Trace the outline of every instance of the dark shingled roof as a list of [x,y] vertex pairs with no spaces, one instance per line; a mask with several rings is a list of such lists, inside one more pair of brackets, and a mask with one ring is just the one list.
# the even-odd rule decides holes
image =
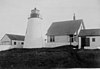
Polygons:
[[79,36],[100,36],[100,29],[84,29],[86,30],[81,30],[79,34]]
[[78,30],[80,26],[82,22],[83,24],[83,20],[81,19],[79,20],[73,20],[67,21],[55,22],[52,24],[48,30],[46,35],[67,35],[74,34],[77,30],[78,32]]
[[24,41],[25,36],[21,35],[9,34],[5,34],[12,40],[19,40]]

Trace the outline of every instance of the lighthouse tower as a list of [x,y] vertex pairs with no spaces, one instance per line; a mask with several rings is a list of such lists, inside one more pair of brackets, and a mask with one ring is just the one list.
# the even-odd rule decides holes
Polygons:
[[43,47],[44,44],[43,43],[42,30],[42,19],[40,18],[39,9],[38,11],[35,7],[32,11],[31,9],[31,13],[29,18],[28,19],[28,25],[26,31],[25,39],[24,48],[39,48]]

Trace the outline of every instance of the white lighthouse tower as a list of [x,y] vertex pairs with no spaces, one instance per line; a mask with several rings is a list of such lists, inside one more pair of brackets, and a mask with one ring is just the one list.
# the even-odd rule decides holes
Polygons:
[[35,7],[32,11],[31,9],[31,13],[29,18],[28,19],[28,24],[25,37],[25,41],[24,48],[40,48],[44,46],[43,40],[42,29],[42,19],[40,18],[39,9],[38,11]]

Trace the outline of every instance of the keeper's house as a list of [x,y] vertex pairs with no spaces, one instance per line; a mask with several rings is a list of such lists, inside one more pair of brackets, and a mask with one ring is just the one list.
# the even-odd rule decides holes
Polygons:
[[24,42],[24,40],[25,36],[19,35],[9,34],[5,34],[1,40],[0,42],[0,46],[8,46],[6,45],[11,46],[8,48],[23,48]]
[[82,48],[85,49],[83,48],[88,49],[93,49],[100,48],[100,29],[84,29],[86,30],[81,30],[79,34],[79,44],[80,48]]
[[52,24],[48,30],[46,36],[47,34],[47,42],[46,47],[51,47],[65,45],[76,45],[74,46],[78,45],[78,40],[79,42],[78,37],[80,30],[85,29],[85,27],[82,19],[78,19],[80,20],[74,20],[66,21],[56,22],[52,23]]

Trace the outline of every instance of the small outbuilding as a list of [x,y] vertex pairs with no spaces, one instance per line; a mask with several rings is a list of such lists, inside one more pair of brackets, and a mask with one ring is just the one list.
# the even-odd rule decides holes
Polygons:
[[46,47],[51,47],[65,45],[72,45],[77,46],[79,41],[78,38],[78,37],[80,30],[86,29],[85,28],[85,27],[82,19],[77,20],[73,19],[75,20],[64,21],[56,22],[52,23],[52,24],[48,30],[46,36],[47,34],[47,40]]
[[25,36],[21,35],[9,34],[5,34],[1,40],[0,42],[0,46],[11,46],[8,48],[23,48],[24,42],[24,40]]
[[100,48],[100,29],[83,29],[85,30],[81,30],[79,34],[79,46],[81,49],[85,49],[83,48],[88,49],[93,49]]

